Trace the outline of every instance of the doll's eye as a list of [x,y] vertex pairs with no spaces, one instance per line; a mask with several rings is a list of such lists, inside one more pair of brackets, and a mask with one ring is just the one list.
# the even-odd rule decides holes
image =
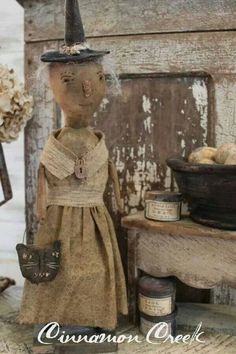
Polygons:
[[75,79],[75,75],[73,73],[69,72],[64,72],[61,76],[61,81],[66,84],[72,83]]
[[103,81],[105,77],[104,76],[103,72],[101,71],[97,72],[100,82],[101,81]]
[[62,82],[66,84],[71,83],[75,80],[74,79],[70,77],[63,77],[62,80]]

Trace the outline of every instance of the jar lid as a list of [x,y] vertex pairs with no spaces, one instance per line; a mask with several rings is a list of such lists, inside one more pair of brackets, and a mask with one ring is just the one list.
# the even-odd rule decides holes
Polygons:
[[146,275],[146,276],[141,277],[139,280],[139,292],[144,295],[146,296],[153,297],[163,297],[175,293],[176,289],[174,280],[169,278],[157,278]]
[[146,191],[145,196],[145,200],[154,200],[166,202],[178,202],[182,201],[182,194],[178,192],[164,191]]

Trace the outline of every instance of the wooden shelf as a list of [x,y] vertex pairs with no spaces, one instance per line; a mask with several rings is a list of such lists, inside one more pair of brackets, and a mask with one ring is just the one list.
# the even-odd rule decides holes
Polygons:
[[208,237],[229,240],[236,240],[236,231],[232,231],[222,230],[205,226],[197,223],[193,221],[188,217],[183,217],[180,221],[172,222],[162,222],[149,220],[144,217],[144,213],[142,212],[136,214],[127,216],[122,218],[122,226],[128,229],[148,231],[151,232],[155,232],[159,234],[174,234],[177,238],[178,236],[185,237]]

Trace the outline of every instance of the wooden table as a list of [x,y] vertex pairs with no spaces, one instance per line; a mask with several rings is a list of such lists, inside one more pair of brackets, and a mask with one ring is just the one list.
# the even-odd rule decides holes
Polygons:
[[176,222],[158,222],[145,219],[143,213],[127,216],[122,219],[122,226],[128,229],[128,256],[129,312],[130,318],[135,324],[137,321],[137,280],[139,276],[139,270],[156,277],[160,277],[175,276],[187,285],[197,288],[209,289],[221,284],[229,285],[234,288],[236,287],[236,232],[220,230],[207,227],[193,222],[188,218],[184,218],[180,221]]

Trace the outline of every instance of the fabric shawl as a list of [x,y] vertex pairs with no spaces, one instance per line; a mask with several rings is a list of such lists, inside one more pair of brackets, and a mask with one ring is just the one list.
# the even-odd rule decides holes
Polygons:
[[61,180],[71,175],[75,172],[75,166],[78,159],[82,159],[85,166],[86,178],[90,178],[105,164],[108,159],[108,151],[105,144],[105,137],[103,133],[97,130],[96,133],[100,138],[99,142],[97,144],[93,149],[82,156],[78,156],[69,149],[59,142],[56,137],[59,131],[57,131],[50,136],[46,144],[41,157],[41,163],[56,177]]

